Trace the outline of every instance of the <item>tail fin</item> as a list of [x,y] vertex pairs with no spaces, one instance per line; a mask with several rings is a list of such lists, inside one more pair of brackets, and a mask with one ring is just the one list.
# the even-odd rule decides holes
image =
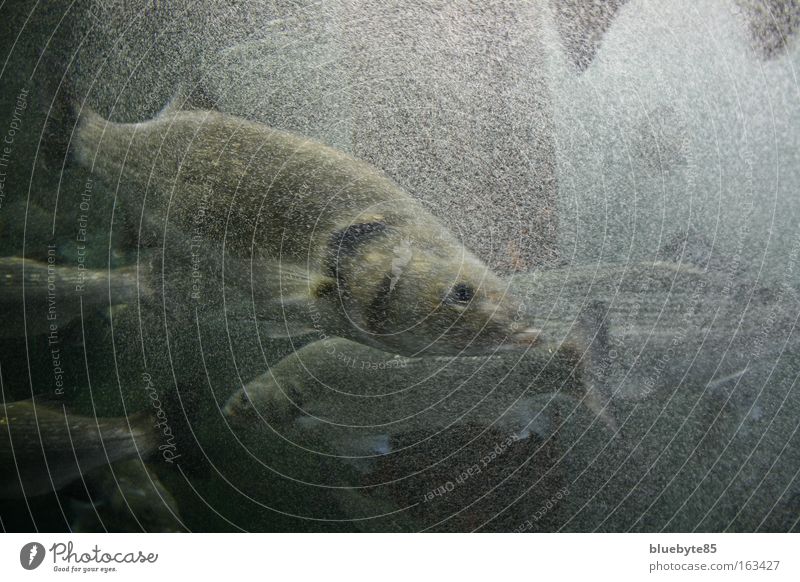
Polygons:
[[580,371],[577,386],[579,391],[573,395],[610,430],[616,432],[618,428],[612,413],[612,397],[603,390],[605,367],[603,363],[610,351],[607,315],[607,305],[601,301],[594,300],[585,306],[578,317],[569,346],[576,351],[579,362],[575,369]]
[[69,152],[83,167],[91,167],[93,157],[101,136],[109,122],[89,107],[74,101],[71,105],[74,123],[70,137],[70,145]]
[[81,97],[69,80],[63,78],[56,88],[49,108],[46,112],[45,130],[42,147],[44,165],[54,171],[62,171],[69,159],[74,157],[82,166],[90,166],[91,156],[100,135],[108,122],[85,104],[86,99]]

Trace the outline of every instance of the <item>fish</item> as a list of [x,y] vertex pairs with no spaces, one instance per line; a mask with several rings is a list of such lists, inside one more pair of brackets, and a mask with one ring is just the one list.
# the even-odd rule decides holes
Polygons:
[[148,456],[157,447],[158,437],[151,415],[147,412],[120,418],[95,418],[70,413],[65,405],[52,402],[43,403],[39,398],[0,403],[0,498],[32,497],[59,490],[94,469],[117,461]]
[[387,454],[393,436],[415,432],[436,433],[461,424],[501,429],[519,439],[527,438],[542,421],[540,395],[550,394],[555,398],[568,397],[586,407],[608,427],[613,428],[611,413],[582,380],[580,354],[564,347],[559,350],[541,347],[523,354],[507,353],[491,356],[475,356],[408,358],[379,351],[345,339],[335,338],[308,344],[232,394],[223,406],[223,413],[232,426],[245,431],[267,424],[290,435],[313,431],[325,435],[322,446],[333,446],[338,454]]
[[796,349],[798,334],[793,332],[800,304],[790,282],[748,278],[738,264],[691,228],[687,233],[675,236],[664,245],[658,255],[666,260],[620,264],[588,263],[516,275],[513,283],[515,292],[523,297],[533,296],[550,307],[549,315],[538,322],[544,334],[553,341],[577,334],[584,349],[585,376],[606,399],[640,401],[689,384],[717,386],[717,379],[735,377],[748,361],[769,366],[784,348],[789,355]]
[[94,311],[135,302],[139,298],[149,297],[152,293],[145,280],[138,277],[136,266],[99,270],[59,265],[53,252],[45,262],[15,256],[0,258],[0,307],[4,315],[4,324],[0,330],[0,338],[13,338],[47,334],[64,327]]
[[151,464],[137,459],[117,461],[108,467],[98,469],[86,475],[85,482],[92,493],[90,501],[73,500],[71,504],[73,512],[71,526],[72,532],[135,532],[162,533],[186,531],[176,499],[162,482]]
[[[274,337],[315,334],[321,339],[335,335],[404,356],[490,353],[497,349],[518,350],[536,344],[540,333],[532,320],[521,322],[518,316],[519,300],[509,295],[507,285],[416,200],[389,177],[372,166],[314,140],[214,110],[186,109],[178,96],[156,118],[138,123],[114,123],[89,110],[78,109],[72,147],[74,158],[103,179],[115,183],[120,174],[132,192],[123,195],[156,229],[166,230],[187,241],[187,245],[160,243],[178,254],[185,245],[184,259],[205,265],[202,275],[207,281],[225,281],[259,321],[271,321]],[[155,271],[187,280],[186,270],[163,265]],[[189,293],[163,301],[165,305],[187,303]],[[195,243],[204,250],[188,250]]]

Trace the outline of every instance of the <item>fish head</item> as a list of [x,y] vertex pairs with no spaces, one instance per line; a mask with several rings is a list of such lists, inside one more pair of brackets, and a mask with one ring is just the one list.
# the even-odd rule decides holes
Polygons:
[[490,354],[500,350],[525,349],[535,344],[541,334],[528,321],[524,304],[508,291],[508,285],[442,227],[432,224],[425,228],[386,228],[353,258],[354,264],[346,270],[351,274],[345,305],[346,319],[356,333],[349,338],[389,352],[411,357],[427,355],[475,355]]

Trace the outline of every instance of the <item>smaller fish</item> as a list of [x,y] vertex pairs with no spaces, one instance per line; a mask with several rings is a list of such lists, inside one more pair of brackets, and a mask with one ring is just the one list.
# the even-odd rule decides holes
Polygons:
[[150,288],[137,273],[137,266],[124,267],[108,270],[97,270],[57,265],[53,256],[45,262],[17,257],[0,257],[0,308],[5,316],[0,333],[0,338],[24,337],[49,333],[54,329],[62,329],[81,317],[81,305],[85,316],[101,309],[107,309],[151,296]]
[[162,533],[187,531],[181,519],[176,500],[160,480],[156,472],[149,464],[138,459],[116,462],[108,467],[99,469],[86,476],[86,484],[92,491],[92,502],[76,501],[71,504],[75,514],[71,528],[73,532],[135,532]]
[[157,447],[158,435],[149,412],[134,415],[128,418],[93,418],[69,413],[64,405],[38,402],[31,400],[0,403],[0,498],[31,497],[57,491],[92,470],[120,460],[145,457]]
[[409,358],[389,354],[344,339],[337,338],[312,343],[285,358],[265,374],[257,378],[232,395],[225,404],[224,414],[235,427],[257,427],[265,423],[300,434],[319,430],[328,435],[325,439],[340,454],[358,454],[366,450],[385,455],[389,436],[415,431],[437,432],[459,423],[499,428],[524,439],[534,429],[541,409],[541,394],[574,397],[609,425],[614,426],[596,395],[581,382],[580,353],[570,348],[532,350],[524,354],[505,353],[493,356]]

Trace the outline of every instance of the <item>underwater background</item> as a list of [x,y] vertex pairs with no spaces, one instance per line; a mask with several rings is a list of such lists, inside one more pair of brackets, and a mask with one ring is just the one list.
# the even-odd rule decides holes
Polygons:
[[[155,414],[156,445],[113,460],[100,423],[44,424],[28,409],[1,418],[18,439],[1,440],[4,481],[16,481],[20,464],[48,464],[72,477],[55,491],[0,496],[0,525],[8,531],[797,531],[800,521],[800,354],[800,90],[797,85],[799,5],[795,0],[647,1],[361,2],[80,0],[48,3],[7,2],[0,6],[0,239],[4,328],[0,340],[3,403],[29,401],[79,419],[118,419],[126,431],[141,414]],[[192,284],[190,268],[174,268],[174,277],[144,278],[154,256],[167,263],[173,242],[149,240],[138,205],[144,194],[124,173],[112,180],[75,158],[71,100],[114,122],[147,122],[177,100],[322,142],[386,173],[502,279],[553,343],[495,357],[404,358],[353,342],[313,347],[320,334],[274,334],[272,321],[230,316],[225,285],[209,280],[204,302],[172,300]],[[225,405],[247,385],[294,395],[302,410],[240,424]],[[70,270],[57,292],[59,321],[55,334],[33,328],[47,320],[46,264]],[[67,281],[81,269],[96,274],[97,295],[78,295]],[[111,273],[135,272],[136,293],[111,290]],[[311,389],[318,382],[347,397],[362,390],[354,404]],[[17,267],[19,256],[43,268],[39,279]]]

